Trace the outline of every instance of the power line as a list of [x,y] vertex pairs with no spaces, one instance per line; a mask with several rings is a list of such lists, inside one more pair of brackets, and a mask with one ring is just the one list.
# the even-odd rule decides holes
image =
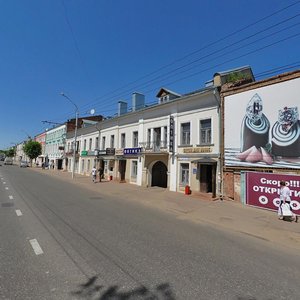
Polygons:
[[106,96],[106,95],[110,95],[115,92],[133,84],[139,81],[152,75],[157,73],[162,70],[173,65],[178,62],[182,61],[187,58],[197,53],[227,39],[243,31],[272,17],[296,5],[300,3],[300,1],[297,1],[280,9],[264,17],[245,26],[227,35],[196,50],[182,57],[177,59],[170,63],[163,66],[158,69],[143,76],[125,85],[96,98],[90,102],[92,105],[92,102]]
[[[171,63],[164,66],[155,71],[148,74],[126,85],[106,94],[112,97],[112,94],[130,85],[139,81],[143,78],[146,78],[158,72],[163,69],[164,69],[195,54],[220,42],[225,40],[230,37],[234,36],[234,35],[243,31],[248,28],[276,15],[283,11],[288,9],[300,3],[300,0],[293,3],[264,17],[237,30],[216,41],[213,42],[193,52],[188,54],[183,57],[176,60]],[[255,35],[255,33],[237,42],[218,50],[204,57],[210,56],[225,49],[242,41],[250,38]],[[193,61],[172,71],[167,73],[168,74],[178,69],[181,69],[195,62]],[[272,26],[278,26],[280,24],[298,16],[296,15]],[[273,27],[271,26],[257,33],[256,34],[263,32]],[[127,90],[114,96],[115,97],[123,95]],[[89,105],[94,102],[90,102],[83,105],[82,107],[85,107]],[[138,87],[143,86],[150,81],[146,81],[148,82],[138,85]],[[160,78],[167,74],[159,75],[159,79]],[[100,99],[102,97],[98,97],[92,101]],[[200,58],[195,61],[203,59],[204,58]],[[184,79],[179,79],[175,82],[182,80]],[[111,102],[108,106],[112,106]],[[105,100],[112,100],[112,98]],[[98,100],[95,104],[99,103]],[[223,63],[217,65],[223,65]],[[180,72],[176,75],[181,74]],[[186,72],[190,70],[186,70]],[[148,84],[146,87],[150,85]],[[103,103],[101,106],[103,107]],[[228,61],[224,62],[227,63]],[[132,91],[132,89],[129,90]],[[103,102],[104,98],[102,101]]]

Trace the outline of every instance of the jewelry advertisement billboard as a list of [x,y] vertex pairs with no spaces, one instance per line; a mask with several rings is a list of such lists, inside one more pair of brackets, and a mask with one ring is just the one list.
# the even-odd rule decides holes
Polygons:
[[300,122],[299,118],[300,102],[300,94],[299,90],[300,82],[300,78],[298,78],[246,91],[225,97],[224,100],[224,150],[225,166],[232,166],[282,168],[287,168],[300,169]]

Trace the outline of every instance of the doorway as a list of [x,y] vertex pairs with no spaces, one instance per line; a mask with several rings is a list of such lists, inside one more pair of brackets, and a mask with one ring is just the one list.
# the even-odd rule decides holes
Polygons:
[[155,163],[152,168],[152,179],[151,186],[156,186],[164,188],[167,188],[167,168],[165,164],[163,162],[159,161]]
[[125,181],[126,163],[126,160],[120,160],[119,163],[119,169],[120,177],[120,181],[123,182]]
[[199,180],[200,188],[200,192],[205,193],[212,193],[212,197],[216,197],[216,164],[206,164],[202,163],[197,165],[200,172]]

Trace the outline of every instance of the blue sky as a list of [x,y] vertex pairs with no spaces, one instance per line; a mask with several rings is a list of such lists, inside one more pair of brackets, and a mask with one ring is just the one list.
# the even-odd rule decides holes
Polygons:
[[250,64],[255,75],[272,69],[290,64],[299,65],[300,41],[300,1],[259,0],[201,0],[41,0],[0,0],[0,33],[1,37],[0,58],[0,149],[5,149],[26,139],[27,135],[33,136],[53,126],[40,121],[63,122],[74,116],[74,107],[59,93],[64,92],[78,105],[81,116],[88,115],[93,107],[99,115],[112,116],[116,113],[118,100],[128,101],[130,107],[132,91],[144,93],[148,104],[156,102],[155,96],[162,85],[178,93],[185,93],[202,88],[207,80],[216,72]]

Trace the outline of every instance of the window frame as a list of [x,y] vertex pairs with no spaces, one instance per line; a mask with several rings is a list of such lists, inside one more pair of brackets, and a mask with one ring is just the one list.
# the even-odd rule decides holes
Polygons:
[[[190,164],[188,163],[180,163],[180,167],[179,180],[179,184],[180,186],[184,186],[189,185],[190,179]],[[183,179],[185,176],[185,180]]]
[[[180,130],[181,128],[181,139],[180,143],[182,146],[186,146],[191,145],[191,122],[183,122],[185,123],[181,123]],[[187,131],[184,130],[184,125],[188,125],[187,124],[189,125],[189,130]]]
[[[204,118],[200,120],[199,121],[199,144],[202,145],[211,145],[212,143],[212,118],[208,117],[210,118]],[[210,121],[210,127],[205,128],[203,129],[201,122],[205,122],[206,121]],[[204,133],[204,141],[202,138],[202,133]]]

